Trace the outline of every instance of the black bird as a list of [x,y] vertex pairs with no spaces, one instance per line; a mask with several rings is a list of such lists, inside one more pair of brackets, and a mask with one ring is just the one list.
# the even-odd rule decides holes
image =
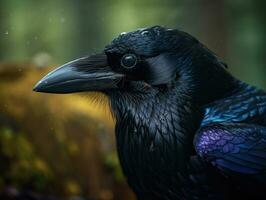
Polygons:
[[106,46],[102,53],[78,59],[68,63],[48,74],[35,86],[34,90],[39,92],[58,93],[67,93],[89,91],[100,91],[109,97],[111,109],[116,119],[116,136],[118,153],[124,174],[139,200],[215,199],[265,199],[266,183],[266,93],[235,78],[226,70],[227,66],[218,57],[192,36],[182,31],[156,26],[121,34]]

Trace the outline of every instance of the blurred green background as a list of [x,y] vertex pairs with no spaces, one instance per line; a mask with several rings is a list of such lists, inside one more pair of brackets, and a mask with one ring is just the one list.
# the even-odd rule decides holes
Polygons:
[[42,76],[54,67],[78,57],[102,50],[104,46],[120,33],[138,28],[156,25],[160,25],[183,30],[190,33],[196,37],[211,49],[228,64],[230,71],[237,77],[247,82],[260,87],[266,89],[266,58],[265,54],[266,42],[266,4],[264,0],[127,0],[47,0],[43,1],[29,0],[0,0],[0,195],[18,196],[23,194],[32,195],[36,193],[41,196],[45,195],[66,199],[77,197],[88,199],[116,200],[135,199],[123,178],[115,152],[115,143],[113,129],[114,123],[109,113],[107,106],[100,105],[92,101],[90,95],[53,95],[32,93],[32,87]]

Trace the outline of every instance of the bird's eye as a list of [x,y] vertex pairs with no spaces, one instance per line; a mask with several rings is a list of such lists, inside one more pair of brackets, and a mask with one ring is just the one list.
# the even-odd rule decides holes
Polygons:
[[137,63],[137,59],[136,55],[132,54],[128,54],[124,55],[121,59],[121,65],[126,68],[128,69],[131,68],[135,67]]

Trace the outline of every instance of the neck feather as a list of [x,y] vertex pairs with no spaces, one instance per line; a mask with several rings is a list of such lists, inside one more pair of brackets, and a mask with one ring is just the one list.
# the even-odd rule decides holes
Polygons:
[[[151,88],[148,90],[141,93],[123,92],[116,93],[115,95],[110,97],[111,106],[117,121],[116,128],[116,132],[118,152],[121,152],[120,157],[121,160],[133,158],[131,165],[136,158],[132,154],[136,155],[134,152],[141,151],[143,155],[152,156],[151,153],[158,155],[153,158],[159,160],[162,156],[175,154],[176,160],[171,157],[164,159],[171,159],[167,162],[173,162],[170,167],[178,167],[180,170],[185,168],[186,161],[193,151],[193,138],[195,133],[199,126],[201,119],[201,112],[198,105],[193,100],[193,89],[190,87],[194,86],[181,78],[172,89],[162,92],[157,89]],[[123,152],[132,152],[126,157]],[[158,165],[165,165],[165,162],[162,163],[158,160]],[[133,151],[132,148],[136,149]]]

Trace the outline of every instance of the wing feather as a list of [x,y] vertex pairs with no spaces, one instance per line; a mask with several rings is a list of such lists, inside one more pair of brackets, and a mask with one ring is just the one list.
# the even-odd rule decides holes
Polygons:
[[241,123],[220,123],[218,124],[210,124],[200,129],[195,137],[194,142],[195,149],[199,156],[208,161],[221,170],[224,171],[228,170],[235,173],[254,174],[265,174],[266,168],[266,128],[258,125],[253,125]]

